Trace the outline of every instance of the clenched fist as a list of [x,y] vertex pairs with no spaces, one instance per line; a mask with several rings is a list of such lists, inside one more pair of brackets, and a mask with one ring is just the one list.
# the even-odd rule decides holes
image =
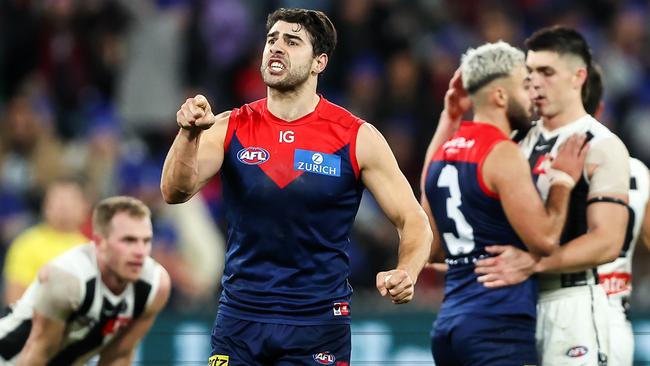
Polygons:
[[188,98],[179,109],[177,113],[177,122],[180,128],[193,131],[207,130],[215,123],[216,119],[205,96],[199,94],[192,98]]
[[383,272],[379,272],[376,277],[376,286],[382,296],[390,295],[393,303],[398,304],[408,303],[414,297],[414,283],[407,272],[399,269],[389,271]]

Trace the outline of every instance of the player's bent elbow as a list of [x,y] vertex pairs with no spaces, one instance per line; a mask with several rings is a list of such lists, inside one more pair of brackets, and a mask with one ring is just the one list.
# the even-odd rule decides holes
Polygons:
[[618,258],[621,252],[622,246],[614,245],[609,245],[602,251],[602,255],[598,264],[597,262],[597,265],[599,265],[612,262]]
[[192,197],[191,193],[186,192],[175,189],[173,189],[164,183],[161,183],[161,193],[165,202],[169,204],[176,204],[183,203],[187,201]]
[[544,257],[550,256],[559,246],[559,240],[548,236],[542,236],[541,238],[535,241],[534,245],[530,245],[528,249],[533,254],[538,255]]
[[598,257],[598,263],[594,263],[597,265],[609,263],[618,258],[624,245],[626,238],[625,228],[616,231],[608,227],[606,231],[605,228],[599,228],[594,231],[594,236],[593,238],[597,240],[593,242],[601,249],[597,252],[601,254]]

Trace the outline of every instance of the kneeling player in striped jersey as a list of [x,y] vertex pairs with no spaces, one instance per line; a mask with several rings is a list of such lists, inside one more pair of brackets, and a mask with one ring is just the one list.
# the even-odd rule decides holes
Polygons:
[[168,301],[171,280],[164,268],[150,257],[152,234],[152,227],[149,209],[139,200],[129,197],[113,197],[100,201],[93,213],[93,227],[95,242],[71,249],[53,260],[41,269],[38,279],[31,284],[24,295],[12,307],[10,313],[0,319],[0,365],[81,365],[99,353],[100,365],[130,365],[133,359],[135,347],[154,322],[155,317]]

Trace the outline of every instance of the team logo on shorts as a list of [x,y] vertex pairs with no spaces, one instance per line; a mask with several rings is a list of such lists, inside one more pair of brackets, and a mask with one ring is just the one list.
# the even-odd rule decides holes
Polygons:
[[237,157],[239,161],[245,164],[250,165],[257,165],[265,162],[271,157],[268,151],[262,148],[258,147],[249,147],[241,149],[237,154]]
[[585,356],[588,352],[588,348],[584,346],[576,346],[569,349],[566,354],[569,357],[575,358]]
[[331,365],[335,363],[336,359],[334,355],[329,352],[321,352],[313,355],[313,358],[316,363],[323,365]]
[[337,155],[299,149],[296,149],[294,155],[294,170],[299,170],[322,175],[333,176],[340,177],[340,169],[341,157]]
[[228,366],[229,362],[229,356],[225,355],[212,355],[208,360],[208,366]]
[[337,302],[333,304],[333,312],[334,316],[349,316],[350,314],[350,307],[348,302]]

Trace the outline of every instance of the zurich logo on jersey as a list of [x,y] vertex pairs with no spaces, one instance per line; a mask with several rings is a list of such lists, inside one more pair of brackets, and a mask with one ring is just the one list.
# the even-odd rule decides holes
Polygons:
[[317,174],[340,177],[340,168],[341,158],[337,155],[299,149],[296,149],[294,156],[294,169]]
[[245,164],[250,165],[257,165],[265,162],[271,157],[267,150],[259,147],[249,147],[241,149],[237,154],[237,157],[239,161]]

